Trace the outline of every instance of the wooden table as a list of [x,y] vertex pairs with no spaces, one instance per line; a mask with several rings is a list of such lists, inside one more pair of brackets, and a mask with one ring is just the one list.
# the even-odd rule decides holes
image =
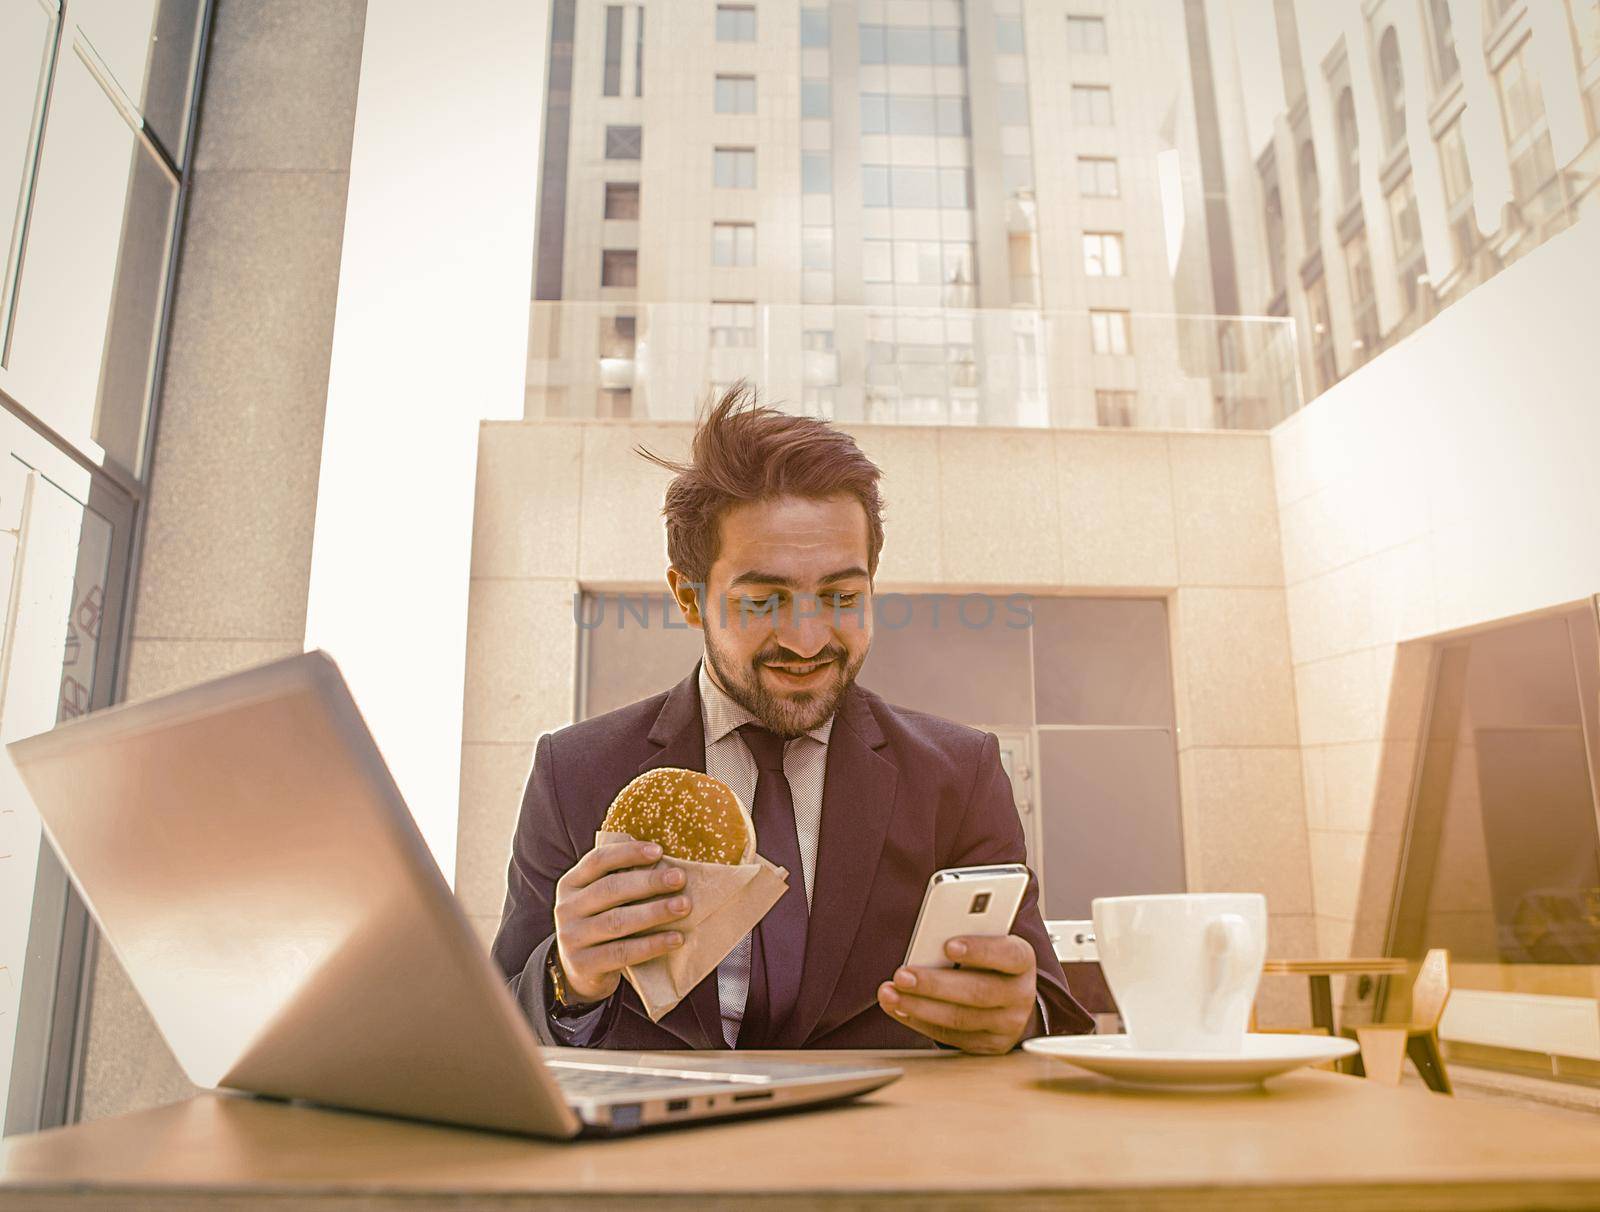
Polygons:
[[554,1143],[208,1093],[168,1107],[0,1142],[0,1208],[128,1210],[333,1210],[588,1208],[970,1208],[1009,1194],[1024,1208],[1204,1208],[1389,1209],[1579,1208],[1600,1206],[1600,1125],[1381,1085],[1330,1073],[1301,1071],[1247,1093],[1144,1093],[1125,1090],[1056,1062],[1018,1052],[999,1058],[947,1057],[900,1061],[906,1076],[854,1106],[594,1142]]
[[1270,974],[1297,974],[1309,976],[1312,1025],[1325,1028],[1330,1036],[1337,1036],[1331,988],[1331,977],[1338,975],[1403,975],[1408,971],[1407,960],[1397,957],[1373,957],[1333,960],[1314,960],[1282,959],[1265,961],[1263,972]]

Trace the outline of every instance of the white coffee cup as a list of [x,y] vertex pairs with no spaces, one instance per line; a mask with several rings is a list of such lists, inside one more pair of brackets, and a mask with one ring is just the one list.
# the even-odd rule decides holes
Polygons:
[[1238,1053],[1242,1048],[1265,955],[1268,916],[1265,897],[1255,893],[1205,893],[1096,898],[1091,904],[1099,960],[1133,1046],[1142,1051]]

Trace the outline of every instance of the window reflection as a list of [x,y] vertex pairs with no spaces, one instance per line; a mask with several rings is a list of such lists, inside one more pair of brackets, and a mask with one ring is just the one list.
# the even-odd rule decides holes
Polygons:
[[177,182],[138,139],[77,55],[62,54],[51,96],[49,133],[40,162],[25,263],[18,287],[10,364],[30,408],[71,441],[92,440],[137,475],[177,197]]
[[152,133],[180,164],[185,156],[185,137],[195,73],[203,0],[71,0],[68,13],[123,92],[140,112]]
[[1594,612],[1586,607],[1563,615],[1493,629],[1442,649],[1436,672],[1434,702],[1413,815],[1397,920],[1396,953],[1416,957],[1432,946],[1448,947],[1457,961],[1496,965],[1600,965],[1600,807],[1592,772],[1600,753],[1600,673]]
[[3,363],[21,254],[24,223],[42,113],[42,99],[54,37],[54,17],[34,3],[0,4],[0,242],[0,358]]

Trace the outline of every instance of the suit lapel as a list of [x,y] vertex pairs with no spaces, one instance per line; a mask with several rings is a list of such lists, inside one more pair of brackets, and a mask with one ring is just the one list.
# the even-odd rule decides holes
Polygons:
[[[637,773],[661,767],[678,767],[704,772],[706,767],[704,732],[698,687],[698,663],[695,669],[670,691],[648,736],[650,743],[658,748],[639,767]],[[659,1020],[658,1025],[671,1032],[693,1048],[725,1048],[715,970],[712,971],[676,1006]]]
[[797,1008],[775,1046],[798,1047],[809,1037],[827,1008],[859,928],[893,812],[898,770],[883,751],[885,739],[861,693],[852,687],[841,702],[829,740],[803,977]]

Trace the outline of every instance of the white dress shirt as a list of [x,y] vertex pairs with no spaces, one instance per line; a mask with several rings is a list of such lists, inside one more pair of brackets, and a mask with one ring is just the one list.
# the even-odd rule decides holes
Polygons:
[[[724,693],[711,679],[703,660],[698,675],[704,734],[706,773],[726,783],[752,815],[758,772],[755,760],[736,729],[743,724],[756,721],[754,716]],[[822,807],[822,798],[828,748],[833,721],[831,716],[818,727],[785,743],[784,770],[791,792],[808,909],[811,902]],[[716,969],[724,1040],[733,1048],[742,1022],[749,986],[752,939],[747,933]]]

